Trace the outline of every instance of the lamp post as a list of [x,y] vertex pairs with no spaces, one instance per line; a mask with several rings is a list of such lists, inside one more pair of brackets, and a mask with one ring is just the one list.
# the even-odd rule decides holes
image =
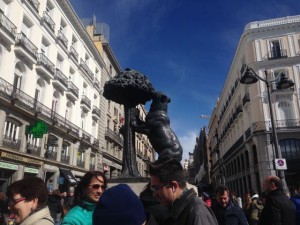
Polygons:
[[[278,159],[282,159],[282,156],[280,148],[278,141],[277,132],[275,125],[273,111],[270,94],[270,84],[280,78],[280,80],[278,84],[277,85],[277,89],[286,89],[291,87],[294,86],[294,82],[286,77],[286,75],[282,73],[274,79],[272,80],[269,79],[267,70],[264,70],[265,78],[266,79],[259,77],[251,67],[245,66],[246,68],[240,80],[241,84],[251,84],[255,83],[259,80],[263,81],[266,85],[267,89],[267,93],[269,108],[271,121],[272,131],[272,143],[274,147],[275,151],[276,158]],[[287,185],[285,179],[284,170],[277,170],[277,173],[281,180],[283,186],[284,192],[287,192]]]

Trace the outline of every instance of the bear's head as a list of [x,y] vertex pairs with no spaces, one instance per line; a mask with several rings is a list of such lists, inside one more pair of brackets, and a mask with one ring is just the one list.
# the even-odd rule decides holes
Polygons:
[[161,92],[156,92],[154,93],[153,93],[151,106],[150,107],[150,112],[160,111],[164,111],[167,112],[168,108],[168,103],[171,101],[170,98]]

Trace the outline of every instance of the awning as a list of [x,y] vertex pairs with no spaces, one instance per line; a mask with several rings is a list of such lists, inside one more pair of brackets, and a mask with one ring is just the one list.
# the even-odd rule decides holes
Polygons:
[[70,184],[76,184],[77,182],[75,177],[70,170],[66,169],[60,169],[60,170],[63,175],[68,181]]

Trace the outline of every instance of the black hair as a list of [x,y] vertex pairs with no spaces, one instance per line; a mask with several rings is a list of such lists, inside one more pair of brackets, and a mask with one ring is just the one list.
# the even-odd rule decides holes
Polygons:
[[181,189],[184,189],[186,186],[186,182],[183,168],[179,161],[175,159],[171,159],[167,158],[168,159],[164,159],[156,161],[150,164],[149,165],[149,172],[150,176],[156,176],[159,180],[160,182],[165,183],[171,183],[172,181],[176,181]]
[[221,186],[217,186],[215,190],[215,194],[220,194],[223,195],[226,191],[229,195],[230,194],[229,190],[226,186],[220,185]]

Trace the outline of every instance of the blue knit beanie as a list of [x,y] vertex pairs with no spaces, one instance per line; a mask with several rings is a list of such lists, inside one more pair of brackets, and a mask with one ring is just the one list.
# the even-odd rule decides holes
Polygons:
[[143,205],[135,193],[131,189],[127,184],[119,184],[119,185],[112,187],[107,190],[103,192],[93,214],[93,225],[142,225],[146,220],[146,216]]

